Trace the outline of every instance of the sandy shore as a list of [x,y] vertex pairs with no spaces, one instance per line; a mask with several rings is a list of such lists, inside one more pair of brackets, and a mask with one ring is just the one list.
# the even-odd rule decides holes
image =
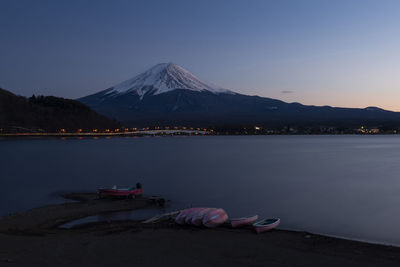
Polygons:
[[80,218],[107,212],[112,212],[137,209],[146,207],[152,205],[147,198],[140,198],[132,200],[124,199],[119,200],[101,199],[97,199],[97,194],[93,193],[81,193],[77,194],[66,194],[62,196],[71,200],[75,200],[78,202],[60,204],[58,205],[51,205],[26,211],[1,218],[0,223],[0,232],[29,233],[42,233],[50,230],[58,225]]
[[154,224],[146,224],[130,221],[95,223],[72,229],[58,229],[56,225],[78,218],[104,212],[142,208],[151,205],[147,199],[121,200],[101,200],[91,199],[91,195],[83,196],[80,202],[43,207],[5,217],[0,220],[0,266],[400,266],[400,248],[365,243],[321,236],[301,232],[277,230],[257,235],[250,229],[232,229],[225,227],[214,229],[201,229],[188,226],[179,226],[170,221],[159,222]]

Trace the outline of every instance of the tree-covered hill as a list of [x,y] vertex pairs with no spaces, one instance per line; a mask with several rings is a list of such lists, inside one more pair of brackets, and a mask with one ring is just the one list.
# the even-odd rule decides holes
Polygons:
[[64,129],[67,131],[76,131],[79,129],[87,130],[96,129],[111,129],[120,127],[120,123],[97,113],[87,106],[75,100],[67,99],[51,96],[33,96],[29,98],[18,96],[6,90],[0,88],[0,129],[4,132],[17,132],[38,131],[55,132]]

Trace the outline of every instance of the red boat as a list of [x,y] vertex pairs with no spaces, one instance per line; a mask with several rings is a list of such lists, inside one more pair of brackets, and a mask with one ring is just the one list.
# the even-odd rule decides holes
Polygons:
[[126,188],[118,188],[115,186],[111,188],[104,188],[98,189],[98,192],[99,198],[108,197],[106,196],[113,197],[121,197],[134,198],[142,195],[143,193],[143,189],[140,183],[136,183],[136,187]]

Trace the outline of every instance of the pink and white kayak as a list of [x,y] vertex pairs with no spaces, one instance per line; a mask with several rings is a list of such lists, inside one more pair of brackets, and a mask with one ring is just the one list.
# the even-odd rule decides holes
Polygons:
[[177,224],[181,224],[181,225],[185,224],[185,221],[187,214],[191,212],[193,208],[189,208],[191,209],[186,209],[181,211],[175,219],[175,221]]
[[254,223],[255,223],[258,218],[258,215],[254,215],[254,216],[238,218],[235,218],[231,219],[231,224],[233,228],[241,227],[253,224]]
[[265,219],[260,221],[253,224],[253,226],[256,232],[259,233],[263,232],[268,231],[277,227],[280,223],[280,219],[278,218],[273,218],[271,219]]
[[213,210],[213,208],[203,208],[195,213],[192,217],[191,224],[197,226],[201,226],[202,224],[203,217],[211,210]]
[[191,224],[192,219],[197,213],[203,209],[205,208],[192,208],[191,211],[186,214],[185,219],[185,223],[187,224]]
[[222,209],[218,208],[219,209],[213,209],[207,212],[204,216],[202,222],[204,226],[211,228],[216,227],[221,224],[228,220],[228,216],[226,212]]

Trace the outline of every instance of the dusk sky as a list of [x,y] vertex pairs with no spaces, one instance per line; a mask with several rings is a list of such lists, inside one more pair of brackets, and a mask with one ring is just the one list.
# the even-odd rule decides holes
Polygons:
[[151,1],[81,1],[0,0],[0,87],[22,95],[41,94],[77,98],[105,89],[132,77],[161,62],[173,62],[182,66],[203,80],[240,93],[276,98],[286,101],[306,104],[357,107],[377,106],[387,109],[400,111],[400,1],[368,0],[350,1],[299,0],[255,1],[204,1],[173,1],[169,0]]

